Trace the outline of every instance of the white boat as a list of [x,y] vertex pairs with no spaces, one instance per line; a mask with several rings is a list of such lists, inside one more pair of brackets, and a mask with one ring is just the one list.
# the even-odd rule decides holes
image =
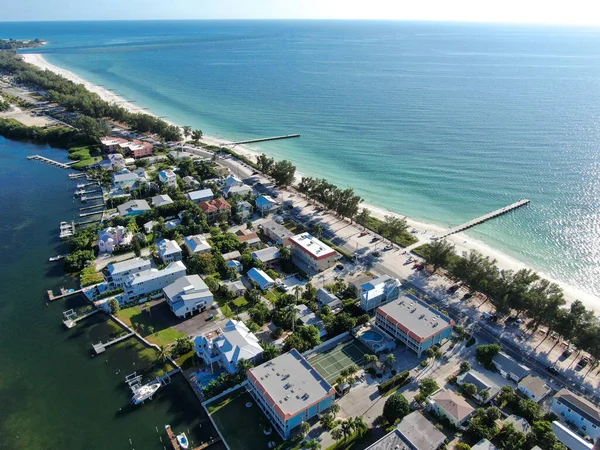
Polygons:
[[189,443],[189,442],[185,433],[182,433],[176,436],[177,441],[182,449],[188,449]]
[[149,383],[151,384],[144,385],[135,391],[131,401],[133,405],[137,405],[144,402],[146,400],[151,399],[154,394],[161,387],[161,383]]

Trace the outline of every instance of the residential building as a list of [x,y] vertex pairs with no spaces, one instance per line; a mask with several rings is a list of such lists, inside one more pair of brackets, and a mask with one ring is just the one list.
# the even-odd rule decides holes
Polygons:
[[208,307],[212,305],[214,300],[212,294],[202,279],[197,275],[191,275],[178,278],[174,282],[163,288],[163,292],[171,310],[177,317],[181,318],[186,317],[189,313],[190,317],[196,311],[202,312]]
[[143,182],[142,183],[146,182],[150,182],[150,180],[145,169],[142,167],[138,167],[140,168],[135,168],[133,171],[133,173],[137,174],[139,178],[139,182]]
[[176,176],[175,172],[171,169],[165,169],[167,170],[163,170],[159,171],[158,177],[160,182],[170,187],[177,187],[177,183]]
[[152,266],[150,260],[139,258],[134,258],[125,261],[109,264],[104,272],[105,279],[111,289],[122,288],[131,275],[152,269]]
[[207,240],[202,234],[196,235],[188,236],[184,238],[184,244],[188,249],[190,254],[203,254],[211,252],[211,247]]
[[208,201],[214,199],[214,194],[212,190],[208,188],[204,189],[189,192],[187,195],[189,199],[190,200],[197,203]]
[[244,197],[250,193],[252,192],[252,188],[250,186],[243,184],[245,185],[237,186],[233,186],[225,187],[223,190],[223,195],[225,198],[229,198],[233,196],[239,196]]
[[320,306],[328,306],[331,310],[334,314],[337,310],[341,310],[343,307],[342,301],[333,294],[326,289],[320,288],[317,292],[317,301]]
[[126,162],[124,156],[119,153],[112,153],[114,154],[109,154],[107,157],[107,168],[110,169],[117,171],[121,171],[126,168]]
[[459,428],[463,426],[467,419],[471,417],[475,410],[465,399],[451,390],[442,389],[432,396],[430,398],[430,405],[432,410],[439,416],[444,417],[450,421],[455,427]]
[[471,446],[471,450],[498,450],[498,448],[490,442],[490,441],[486,439],[483,439],[473,446]]
[[226,266],[229,268],[234,269],[237,273],[241,273],[243,271],[243,267],[242,263],[237,260],[233,259],[232,260],[226,261]]
[[121,246],[130,245],[132,238],[132,233],[126,227],[120,226],[115,227],[109,227],[99,232],[98,243],[99,252],[104,253],[112,253],[117,246]]
[[308,362],[296,349],[292,350],[248,371],[248,387],[249,391],[274,427],[284,439],[288,439],[292,431],[301,424],[324,412],[333,405],[335,397],[335,390]]
[[376,277],[372,275],[366,273],[362,273],[357,275],[349,280],[348,285],[353,288],[355,295],[360,296],[362,285]]
[[444,443],[446,436],[440,431],[418,411],[414,411],[403,418],[394,430],[389,433],[366,449],[367,450],[438,450]]
[[387,275],[381,275],[361,285],[360,298],[360,305],[362,309],[368,312],[390,301],[395,300],[399,297],[401,284],[399,280],[392,278]]
[[237,296],[241,296],[246,292],[246,288],[242,281],[238,280],[228,280],[220,282],[220,285],[225,287],[231,292]]
[[522,417],[512,414],[502,421],[504,426],[511,424],[516,430],[525,433],[523,434],[528,434],[531,430],[531,426],[527,420]]
[[177,261],[181,261],[182,257],[182,250],[178,243],[174,240],[163,239],[157,244],[158,250],[158,254],[163,263],[167,264],[173,262]]
[[224,187],[226,188],[236,186],[242,186],[243,182],[238,178],[234,176],[230,175],[224,182]]
[[241,257],[241,255],[239,251],[233,251],[231,252],[225,253],[222,255],[225,261],[235,260],[239,260]]
[[411,295],[406,295],[377,308],[376,313],[376,325],[396,339],[421,356],[422,352],[436,344],[440,344],[451,335],[454,324],[454,321],[447,316]]
[[166,195],[160,195],[152,197],[151,200],[153,207],[158,207],[167,205],[172,204],[174,203],[170,196],[165,194]]
[[258,226],[263,231],[264,235],[272,241],[276,245],[285,246],[289,246],[290,242],[290,238],[294,236],[294,233],[284,226],[272,220],[267,220]]
[[124,303],[128,303],[134,301],[140,297],[159,292],[165,287],[172,283],[176,280],[186,275],[186,268],[182,261],[176,261],[171,263],[165,268],[161,270],[155,269],[151,269],[133,274],[127,280],[124,284],[124,293],[122,297]]
[[494,366],[502,376],[517,383],[530,373],[531,369],[524,365],[519,363],[511,357],[502,352],[493,357],[492,361]]
[[543,398],[551,392],[551,389],[545,381],[541,378],[532,374],[529,374],[518,383],[518,388],[524,395],[533,400],[539,403]]
[[231,206],[227,201],[222,198],[218,198],[212,200],[200,202],[198,205],[207,216],[208,221],[215,221],[220,219],[222,214],[230,215],[231,210]]
[[265,195],[261,195],[256,199],[255,203],[257,209],[263,216],[269,212],[273,209],[277,207],[278,203],[274,199],[269,196]]
[[557,439],[563,444],[570,450],[590,450],[594,449],[594,444],[586,440],[570,429],[559,421],[553,421],[552,424],[552,428]]
[[135,141],[131,143],[126,147],[126,155],[130,155],[134,158],[140,158],[152,155],[153,151],[153,145],[149,143],[140,141]]
[[252,252],[251,257],[256,261],[260,261],[265,264],[267,268],[272,268],[279,259],[280,257],[280,252],[279,248],[275,247],[268,247],[263,249]]
[[158,224],[158,222],[156,221],[149,221],[145,223],[144,224],[143,226],[145,234],[147,234],[147,235],[153,232],[154,226]]
[[256,268],[252,268],[246,273],[251,282],[256,283],[261,290],[268,290],[274,287],[275,283],[273,279],[262,270]]
[[128,171],[126,169],[118,173],[113,173],[113,188],[122,190],[126,189],[130,189],[137,183],[140,178],[138,174]]
[[[494,383],[484,379],[471,371],[469,371],[457,377],[457,384],[461,385],[466,384],[472,384],[476,386],[477,390],[477,394],[474,396],[477,401],[482,404],[486,403],[490,401],[498,394],[500,390],[499,386]],[[481,395],[482,391],[487,391],[487,397]]]
[[200,183],[192,176],[187,176],[182,178],[182,180],[189,189],[194,189],[200,186]]
[[322,338],[327,335],[327,330],[326,332],[325,326],[322,320],[316,317],[315,313],[311,310],[304,304],[294,305],[296,319],[300,321],[302,325],[307,326],[312,325],[316,327],[319,331],[319,337]]
[[246,243],[250,247],[255,247],[262,242],[257,233],[251,230],[247,229],[238,229],[235,233],[239,242],[242,243]]
[[239,200],[236,204],[237,214],[243,222],[247,220],[251,217],[253,212],[253,208],[251,204],[248,202],[244,200]]
[[128,140],[121,138],[109,136],[105,136],[100,139],[101,145],[103,150],[108,153],[112,153],[116,152],[120,149],[119,144],[128,142],[126,141]]
[[572,424],[585,434],[597,441],[600,436],[600,408],[586,399],[566,389],[562,389],[554,396],[552,404],[551,410],[559,416],[564,421]]
[[306,271],[310,276],[334,266],[339,257],[337,252],[307,232],[301,234],[294,236],[289,239],[291,247],[292,260],[301,269]]
[[165,222],[165,228],[168,230],[174,229],[180,225],[181,223],[181,219],[170,219]]
[[145,212],[151,210],[151,208],[145,200],[135,199],[122,204],[117,207],[118,212],[120,216],[125,217],[131,217],[136,216]]
[[224,369],[231,374],[237,372],[238,363],[243,360],[248,360],[255,364],[259,362],[262,356],[263,350],[260,345],[259,340],[248,328],[242,321],[229,320],[223,329],[219,328],[203,335],[197,337],[194,342],[197,355],[208,365],[213,369],[215,365]]

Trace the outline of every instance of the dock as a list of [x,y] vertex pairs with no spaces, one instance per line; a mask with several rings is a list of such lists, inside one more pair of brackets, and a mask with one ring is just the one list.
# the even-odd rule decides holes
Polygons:
[[100,354],[104,352],[106,348],[113,345],[117,343],[125,340],[135,335],[135,332],[131,332],[124,335],[114,339],[106,343],[101,342],[97,344],[93,344],[93,348],[96,354]]
[[75,224],[72,220],[70,223],[66,222],[61,222],[59,229],[59,235],[60,239],[62,239],[67,238],[71,236],[75,233]]
[[89,200],[104,199],[104,196],[102,195],[98,196],[94,196],[88,197],[84,195],[84,196],[81,197],[81,201],[84,202],[88,201]]
[[87,174],[83,172],[79,173],[71,173],[68,175],[70,179],[78,179],[87,177]]
[[75,312],[71,309],[72,310],[66,311],[63,314],[66,320],[63,320],[63,324],[69,329],[73,328],[78,322],[99,312],[99,309],[93,309],[84,314],[78,317]]
[[[182,449],[177,440],[175,433],[171,429],[170,425],[166,425],[165,428],[168,437],[174,450],[178,450]],[[216,438],[211,439],[211,440],[196,447],[193,447],[192,450],[202,450],[222,440],[218,435]]]
[[458,233],[490,220],[529,204],[531,200],[527,199],[524,199],[484,215],[474,219],[461,225],[451,228],[445,232],[432,238],[432,240],[443,239],[448,236]]
[[94,212],[81,213],[80,212],[79,217],[85,217],[93,215],[101,214],[104,212],[102,211],[92,211]]
[[100,204],[94,205],[86,207],[79,208],[80,211],[84,211],[94,209],[100,208],[106,206],[102,203]]
[[233,142],[225,144],[223,145],[234,145],[232,146],[238,145],[254,143],[261,142],[286,139],[300,137],[300,134],[289,134],[287,135],[275,136],[273,137],[259,138]]
[[58,295],[54,295],[53,291],[52,290],[48,290],[47,292],[49,300],[49,301],[53,301],[62,299],[68,297],[72,295],[75,295],[80,293],[83,292],[83,289],[76,290],[70,291],[64,288],[60,289],[61,293]]
[[40,161],[65,169],[69,169],[70,167],[68,164],[62,163],[42,156],[38,155],[27,156],[28,161],[29,160],[36,160]]
[[49,263],[50,262],[55,262],[63,259],[67,257],[69,255],[63,254],[61,254],[56,256],[48,258]]

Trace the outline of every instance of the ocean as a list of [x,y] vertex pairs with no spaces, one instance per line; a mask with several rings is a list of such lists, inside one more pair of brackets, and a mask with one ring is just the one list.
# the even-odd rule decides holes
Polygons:
[[50,44],[38,50],[48,61],[105,87],[176,123],[201,128],[207,134],[232,140],[300,132],[302,138],[255,145],[256,150],[293,161],[301,173],[326,178],[341,187],[352,187],[368,202],[434,225],[453,226],[523,198],[531,199],[531,206],[468,231],[468,235],[556,279],[594,295],[600,296],[600,180],[600,28],[444,23],[329,21],[152,21],[128,22],[3,23],[0,28],[5,37],[46,39]]

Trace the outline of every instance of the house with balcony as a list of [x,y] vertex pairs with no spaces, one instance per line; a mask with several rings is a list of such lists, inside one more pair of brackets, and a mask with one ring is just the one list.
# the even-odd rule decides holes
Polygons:
[[188,236],[184,238],[184,244],[188,249],[190,255],[195,254],[203,254],[211,252],[211,246],[203,235],[199,234],[200,235],[196,235]]
[[263,217],[278,206],[278,203],[271,197],[266,195],[262,195],[257,198],[255,202],[257,210],[260,212]]
[[198,203],[198,205],[206,215],[209,222],[214,222],[220,219],[222,215],[229,217],[231,213],[231,205],[227,201],[222,198],[218,198],[213,200],[205,201]]
[[124,284],[124,292],[122,297],[123,303],[129,303],[149,295],[159,294],[163,288],[174,282],[176,280],[186,275],[186,266],[180,261],[176,261],[169,264],[166,268],[159,270],[154,268],[138,272],[128,277]]
[[252,396],[283,439],[288,439],[295,428],[330,409],[335,399],[335,390],[308,362],[295,348],[288,352],[249,370],[247,387]]
[[212,190],[208,188],[204,189],[203,189],[190,192],[187,194],[189,200],[190,200],[196,203],[204,202],[215,199],[214,198],[214,194]]
[[181,261],[182,257],[182,250],[178,243],[174,240],[163,239],[157,244],[158,249],[158,253],[159,257],[163,263],[168,264],[177,261]]
[[339,255],[336,251],[313,236],[310,233],[307,232],[294,236],[289,239],[290,243],[291,253],[293,262],[301,269],[310,275],[314,275],[327,269],[334,266],[339,259]]
[[171,310],[177,317],[182,318],[193,315],[197,311],[201,312],[212,305],[214,300],[213,295],[204,282],[198,275],[190,275],[179,278],[162,289],[167,302]]
[[175,172],[171,169],[165,169],[167,170],[163,170],[159,171],[158,177],[160,182],[170,187],[177,187],[177,181]]
[[468,419],[472,416],[475,410],[462,396],[460,396],[451,390],[441,389],[429,398],[429,407],[435,414],[448,420],[457,428],[463,427]]
[[143,213],[151,210],[151,208],[147,202],[144,200],[135,199],[122,204],[117,207],[118,212],[121,217],[134,217]]
[[387,275],[381,275],[361,285],[360,292],[360,307],[364,310],[368,312],[376,308],[381,305],[397,299],[399,297],[401,284],[398,279],[392,278]]
[[258,226],[262,231],[265,236],[276,245],[283,246],[290,246],[290,240],[294,235],[294,233],[284,226],[272,220],[266,220]]
[[131,232],[126,227],[120,226],[115,227],[109,227],[99,232],[98,241],[99,253],[112,253],[116,247],[130,244],[133,236]]
[[109,264],[103,273],[105,280],[109,286],[110,289],[122,288],[129,277],[137,273],[149,270],[152,268],[150,260],[141,258],[140,257]]
[[114,190],[120,190],[131,189],[140,179],[139,175],[125,169],[120,172],[113,174],[113,182],[112,182]]
[[585,398],[566,389],[561,389],[554,397],[551,407],[551,411],[555,413],[562,421],[570,423],[584,434],[589,436],[595,441],[600,438],[600,408]]

